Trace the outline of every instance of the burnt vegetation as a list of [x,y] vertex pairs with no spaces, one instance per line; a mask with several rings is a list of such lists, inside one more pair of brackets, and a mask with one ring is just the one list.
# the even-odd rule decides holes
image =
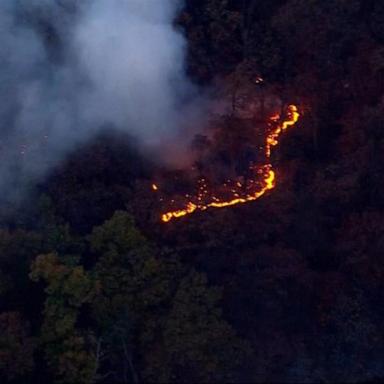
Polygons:
[[[292,102],[299,107],[301,116],[295,128],[285,135],[271,157],[278,180],[275,188],[256,202],[215,210],[208,210],[162,224],[160,218],[164,208],[150,185],[157,179],[171,197],[186,193],[194,184],[194,172],[207,174],[213,184],[237,174],[243,174],[246,167],[265,136],[263,132],[253,138],[249,119],[227,114],[215,119],[208,135],[196,136],[192,150],[199,154],[193,171],[163,169],[144,152],[138,151],[134,139],[107,132],[75,151],[40,184],[32,186],[28,200],[21,205],[3,204],[0,208],[0,375],[1,383],[86,383],[309,382],[381,382],[384,378],[384,306],[384,215],[384,132],[384,1],[373,0],[188,0],[175,24],[184,31],[188,44],[188,72],[197,84],[213,88],[234,101],[234,110],[250,99],[259,101],[259,127],[270,115],[262,100],[278,97],[282,109]],[[44,35],[48,51],[60,62],[60,46],[54,26],[34,15],[37,32]],[[263,78],[262,84],[250,84],[249,79]]]

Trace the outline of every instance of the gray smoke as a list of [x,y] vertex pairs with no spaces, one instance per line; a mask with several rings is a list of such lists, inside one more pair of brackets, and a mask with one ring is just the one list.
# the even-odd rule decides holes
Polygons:
[[122,130],[139,139],[143,146],[154,148],[180,138],[180,129],[187,113],[194,113],[193,102],[194,88],[187,80],[184,70],[185,42],[181,33],[174,27],[173,22],[181,6],[180,1],[174,0],[85,0],[80,2],[73,0],[1,0],[0,8],[0,200],[17,197],[25,192],[26,185],[41,180],[73,150],[94,136],[105,126],[112,126],[117,130]]

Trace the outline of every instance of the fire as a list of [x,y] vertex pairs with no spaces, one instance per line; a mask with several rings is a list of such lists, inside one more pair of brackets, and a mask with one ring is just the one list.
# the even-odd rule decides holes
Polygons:
[[[199,180],[199,187],[195,202],[189,201],[184,208],[177,210],[167,212],[161,215],[162,222],[168,222],[173,219],[185,216],[199,210],[203,211],[210,208],[222,208],[245,203],[256,200],[275,187],[276,181],[276,176],[271,162],[260,167],[249,167],[255,175],[255,179],[250,181],[248,185],[244,185],[238,181],[236,182],[227,181],[223,186],[231,191],[233,198],[226,200],[222,200],[213,194],[208,196],[208,188],[204,178]],[[278,145],[280,135],[286,130],[296,124],[300,116],[297,106],[293,105],[289,105],[287,109],[286,119],[281,122],[281,116],[277,114],[271,117],[269,124],[273,128],[266,138],[265,151],[265,155],[268,160],[271,156],[272,148]],[[263,179],[258,183],[256,177],[261,174]],[[157,191],[159,186],[152,184],[152,190]],[[245,193],[239,189],[244,188],[248,191]]]
[[[181,217],[194,212],[195,210],[199,208],[198,206],[191,202],[189,202],[186,208],[186,209],[179,210],[171,212],[166,213],[162,215],[162,220],[163,222],[167,222],[171,220],[172,218],[176,218]],[[201,206],[200,209],[202,209]]]
[[[277,126],[267,137],[266,144],[266,157],[269,158],[271,154],[271,147],[278,145],[278,139],[281,133],[285,131],[289,127],[295,125],[298,120],[300,116],[296,105],[288,105],[287,119],[279,124]],[[280,119],[280,115],[275,115],[270,118],[271,121],[275,122]]]

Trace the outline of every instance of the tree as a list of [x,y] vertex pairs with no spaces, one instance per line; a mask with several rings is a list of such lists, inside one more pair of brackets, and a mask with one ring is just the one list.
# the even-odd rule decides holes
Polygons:
[[32,309],[31,303],[25,301],[25,297],[35,298],[31,289],[31,283],[28,278],[29,267],[31,262],[36,255],[42,251],[43,247],[43,240],[41,235],[35,231],[29,231],[22,229],[10,230],[0,229],[0,272],[1,284],[3,289],[0,293],[2,297],[0,304],[0,311],[12,311],[21,309]]
[[230,325],[223,320],[221,311],[218,304],[221,298],[220,290],[208,286],[206,276],[193,270],[181,280],[172,302],[170,312],[165,321],[163,328],[163,345],[159,348],[152,349],[148,357],[149,364],[146,369],[146,377],[151,381],[182,383],[183,382],[233,382],[244,380],[249,372],[244,372],[245,363],[251,355],[251,351],[249,345],[239,339]]
[[44,318],[40,338],[45,351],[46,360],[57,382],[68,383],[92,383],[95,377],[96,357],[95,339],[93,334],[88,330],[80,328],[78,322],[81,311],[86,303],[90,302],[98,290],[98,284],[81,266],[77,265],[77,259],[72,257],[61,258],[56,254],[52,253],[38,256],[32,264],[30,276],[34,282],[41,280],[47,284],[45,290],[47,296],[44,307]]
[[35,346],[35,340],[30,336],[29,325],[27,321],[23,320],[19,312],[4,312],[0,314],[0,378],[2,382],[24,378],[34,370],[34,361],[33,354]]
[[102,288],[93,305],[95,318],[98,323],[110,354],[108,365],[116,379],[125,382],[139,378],[145,381],[177,382],[190,380],[191,370],[195,370],[196,380],[230,379],[236,370],[243,362],[249,350],[236,336],[232,328],[222,317],[218,306],[219,296],[217,289],[209,288],[205,277],[193,270],[189,270],[173,257],[158,257],[155,250],[135,227],[133,219],[127,213],[119,212],[101,226],[94,229],[90,239],[92,250],[98,254],[98,260],[95,267],[95,275]]
[[199,80],[206,81],[216,77],[230,73],[236,64],[240,61],[243,55],[241,41],[241,14],[237,11],[230,8],[228,0],[210,0],[197,3],[197,1],[188,1],[186,9],[181,16],[179,22],[185,29],[189,44],[189,69],[193,76]]

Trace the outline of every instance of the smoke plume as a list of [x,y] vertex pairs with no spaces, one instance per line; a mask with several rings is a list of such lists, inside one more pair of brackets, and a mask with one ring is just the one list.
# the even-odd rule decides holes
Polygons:
[[0,4],[0,92],[1,96],[0,113],[0,201],[24,195],[26,186],[41,180],[72,151],[95,135],[105,126],[124,131],[137,138],[143,146],[154,148],[179,137],[182,118],[193,109],[194,88],[186,79],[184,68],[185,41],[181,33],[174,27],[174,20],[182,4],[176,0],[86,0],[79,2],[72,0],[2,0]]

